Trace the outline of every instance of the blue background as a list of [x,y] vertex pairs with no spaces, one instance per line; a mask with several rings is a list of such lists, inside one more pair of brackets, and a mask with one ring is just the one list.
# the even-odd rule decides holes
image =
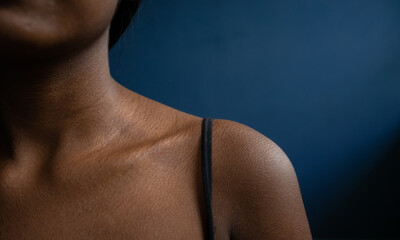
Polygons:
[[400,55],[400,0],[338,0],[334,1],[298,0],[217,0],[175,0],[171,1],[153,0],[144,0],[128,31],[110,53],[112,75],[122,84],[138,93],[190,114],[233,120],[248,125],[272,139],[286,152],[296,169],[311,227],[314,237],[400,237]]

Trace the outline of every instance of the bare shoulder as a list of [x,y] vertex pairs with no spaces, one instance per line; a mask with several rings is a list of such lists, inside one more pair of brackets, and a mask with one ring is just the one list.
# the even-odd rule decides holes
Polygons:
[[279,146],[267,137],[249,126],[234,121],[223,119],[214,119],[213,124],[213,171],[214,185],[213,194],[218,196],[223,193],[224,205],[229,206],[230,231],[233,239],[312,239],[296,174],[291,161]]
[[[225,175],[230,176],[232,180],[239,178],[242,180],[251,181],[255,184],[259,184],[257,177],[265,177],[266,173],[270,177],[277,177],[282,176],[282,173],[287,173],[293,177],[294,171],[292,164],[285,153],[277,144],[267,137],[256,130],[244,124],[230,120],[224,119],[215,119],[213,122],[213,150],[214,158],[220,162],[215,164],[222,164],[225,169]],[[261,183],[263,187],[266,187],[264,183]]]
[[[233,151],[238,158],[244,157],[252,159],[252,161],[245,164],[257,164],[257,160],[259,164],[266,164],[266,160],[270,163],[274,162],[276,164],[278,160],[280,165],[284,165],[285,168],[291,168],[292,166],[286,155],[280,147],[270,139],[256,130],[246,125],[235,121],[224,119],[215,119],[213,122],[213,135],[219,143],[218,149],[224,150],[230,153]],[[233,164],[243,164],[244,162],[240,161]]]

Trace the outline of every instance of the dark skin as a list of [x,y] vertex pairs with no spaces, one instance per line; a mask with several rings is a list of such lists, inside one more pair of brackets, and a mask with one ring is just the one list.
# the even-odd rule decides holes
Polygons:
[[[108,61],[108,29],[118,0],[64,0],[21,0],[0,2],[0,215],[0,240],[29,239],[204,239],[205,214],[204,195],[202,184],[200,158],[201,117],[185,113],[140,95],[118,84],[110,75]],[[312,239],[295,171],[286,155],[274,142],[252,128],[230,120],[216,119],[213,125],[213,195],[212,204],[216,239],[254,240],[275,239]]]

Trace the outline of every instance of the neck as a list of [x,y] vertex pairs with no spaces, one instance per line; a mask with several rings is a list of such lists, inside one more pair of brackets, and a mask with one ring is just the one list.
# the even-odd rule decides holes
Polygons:
[[[114,120],[112,125],[110,119],[120,113],[122,98],[122,88],[111,76],[109,70],[107,44],[102,43],[91,47],[76,54],[71,54],[67,57],[43,61],[37,64],[33,62],[21,65],[11,64],[2,66],[0,70],[0,148],[6,146],[7,152],[14,158],[20,153],[40,149],[40,153],[47,154],[57,151],[77,151],[79,147],[87,149],[89,145],[94,143],[99,144],[104,143],[119,131],[115,129],[119,127]],[[109,134],[103,138],[100,133]]]

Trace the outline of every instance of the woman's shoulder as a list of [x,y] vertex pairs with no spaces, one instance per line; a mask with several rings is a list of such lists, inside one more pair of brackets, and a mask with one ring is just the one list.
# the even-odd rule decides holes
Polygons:
[[[251,127],[242,123],[227,119],[213,119],[212,145],[213,151],[213,161],[216,171],[221,170],[221,174],[229,178],[229,183],[240,181],[239,187],[243,186],[246,184],[252,184],[254,190],[256,187],[265,188],[267,183],[273,181],[278,181],[293,172],[293,167],[291,162],[283,150],[272,140],[263,134]],[[258,184],[263,186],[254,186]]]
[[213,153],[213,193],[219,196],[222,192],[224,197],[217,197],[225,199],[224,205],[230,206],[228,210],[232,235],[239,239],[262,239],[266,238],[277,239],[309,239],[310,235],[308,224],[295,171],[291,162],[283,150],[274,142],[266,136],[249,126],[238,122],[226,119],[214,119],[213,124]]
[[284,152],[276,143],[266,136],[253,128],[239,122],[227,119],[213,119],[213,147],[215,152],[216,158],[224,159],[224,164],[233,167],[245,167],[247,168],[256,167],[255,170],[275,165],[282,165],[285,167],[292,167],[290,161]]

